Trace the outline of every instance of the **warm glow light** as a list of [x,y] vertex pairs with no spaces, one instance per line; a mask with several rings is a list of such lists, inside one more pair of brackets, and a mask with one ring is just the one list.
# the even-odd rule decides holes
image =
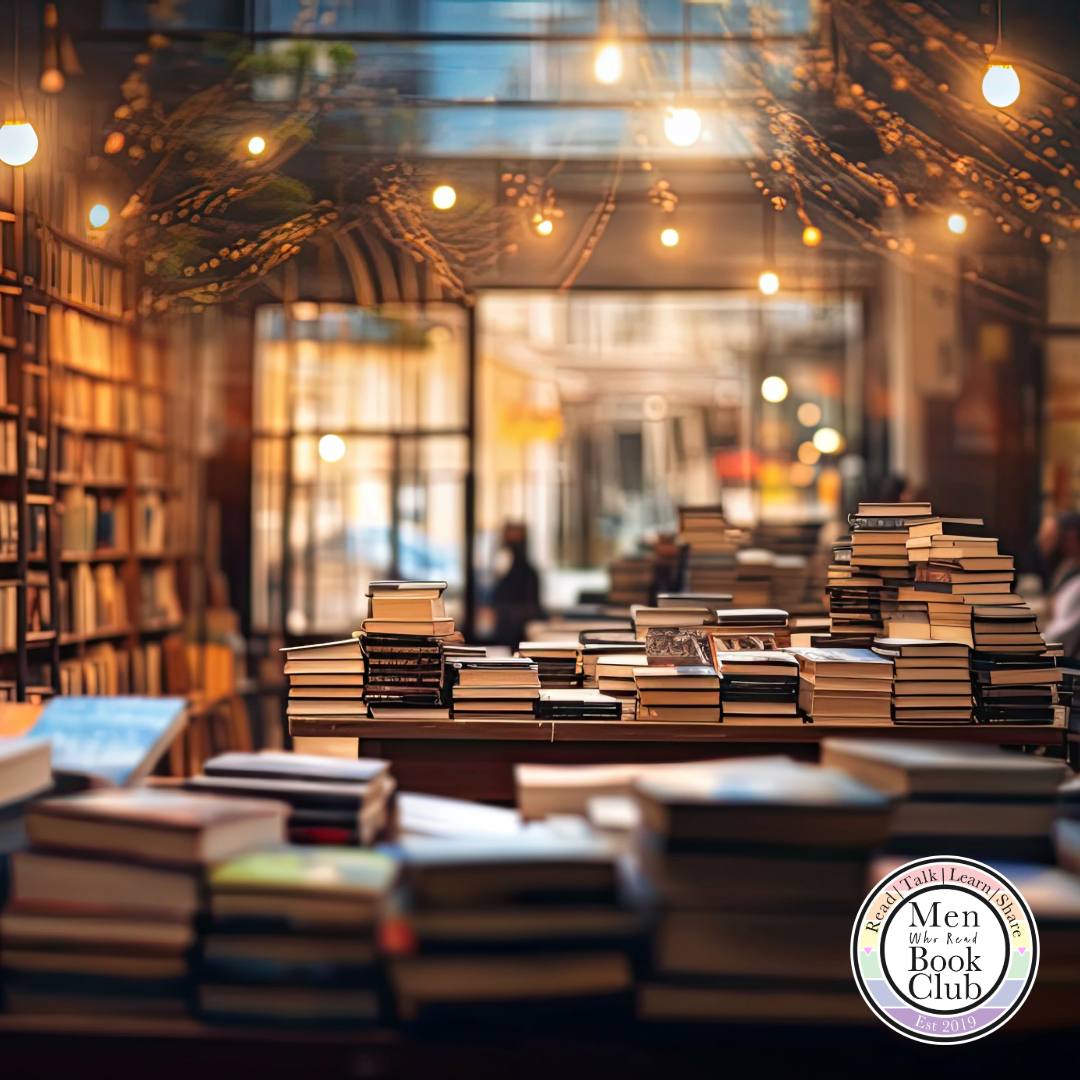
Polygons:
[[758,285],[761,292],[766,295],[773,295],[778,292],[780,285],[779,279],[777,274],[771,271],[766,271],[759,276]]
[[812,247],[816,247],[821,243],[822,237],[821,230],[814,226],[810,225],[804,228],[802,235],[802,240],[805,246]]
[[662,231],[660,235],[661,243],[666,247],[673,247],[677,245],[679,241],[679,235],[678,231],[672,228],[667,228]]
[[0,129],[0,161],[10,166],[23,166],[33,159],[37,152],[39,144],[37,135],[33,127],[29,122],[7,121]]
[[761,393],[763,398],[767,401],[773,403],[778,403],[784,401],[788,394],[788,386],[785,380],[778,376],[769,376],[762,381],[761,388]]
[[676,146],[687,147],[693,145],[701,134],[702,122],[698,113],[693,108],[677,108],[669,107],[664,122],[665,134],[668,140]]
[[259,155],[263,153],[266,148],[266,143],[264,138],[258,135],[250,137],[247,146],[249,152],[253,155]]
[[320,458],[329,463],[334,463],[339,461],[343,458],[346,448],[344,440],[336,434],[326,434],[320,440],[318,446]]
[[103,204],[95,204],[90,210],[88,216],[90,225],[95,228],[101,228],[107,224],[110,218],[110,212],[107,206]]
[[947,227],[953,234],[960,235],[967,231],[968,223],[966,218],[963,214],[957,213],[952,213],[947,220]]
[[989,104],[997,108],[1005,108],[1013,104],[1020,95],[1020,82],[1017,74],[1011,65],[1001,64],[991,64],[984,76],[982,83],[982,90],[984,97]]
[[432,202],[436,209],[443,210],[447,210],[453,207],[456,202],[456,191],[451,185],[440,185],[433,190],[432,198]]
[[614,44],[607,44],[600,49],[597,55],[594,67],[596,78],[602,83],[610,85],[618,81],[622,73],[622,57],[620,47]]
[[799,446],[797,450],[797,455],[799,462],[808,466],[817,464],[821,456],[821,452],[811,441],[804,441]]
[[822,413],[820,406],[813,402],[804,402],[798,407],[797,414],[797,418],[800,424],[806,427],[814,427],[821,421]]
[[843,447],[843,439],[839,432],[830,427],[824,427],[817,430],[813,436],[812,445],[823,454],[832,454],[837,452]]
[[814,468],[807,464],[800,461],[791,463],[789,467],[789,480],[793,487],[809,487],[814,481],[816,477]]
[[536,227],[538,233],[544,236],[550,235],[553,230],[553,222],[549,219],[544,219],[539,222]]

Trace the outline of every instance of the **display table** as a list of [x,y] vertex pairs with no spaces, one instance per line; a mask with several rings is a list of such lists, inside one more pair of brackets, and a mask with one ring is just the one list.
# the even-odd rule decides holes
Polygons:
[[761,726],[633,721],[539,721],[535,719],[489,718],[451,721],[359,720],[304,721],[292,728],[293,735],[358,737],[360,756],[389,759],[401,790],[508,803],[514,802],[513,766],[518,763],[543,764],[620,764],[670,762],[779,753],[815,762],[822,738],[845,737],[959,741],[989,745],[1046,747],[1057,753],[1065,752],[1067,732],[1062,727],[1015,725],[918,726],[816,724]]

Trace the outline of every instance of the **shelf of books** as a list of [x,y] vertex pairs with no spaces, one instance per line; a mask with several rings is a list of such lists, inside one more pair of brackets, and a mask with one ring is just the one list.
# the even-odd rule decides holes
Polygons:
[[[2,450],[24,448],[16,467],[16,506],[25,506],[26,529],[17,532],[12,579],[21,575],[25,605],[15,602],[15,654],[26,671],[15,679],[18,696],[32,699],[49,694],[157,694],[187,690],[166,676],[170,642],[185,627],[180,587],[191,577],[186,563],[196,548],[191,534],[195,527],[190,382],[178,368],[186,358],[169,347],[167,331],[157,326],[138,327],[125,302],[123,261],[48,228],[40,228],[42,279],[33,291],[43,303],[22,302],[26,324],[23,393],[14,410],[18,430],[0,444]],[[0,508],[0,551],[9,534]],[[3,628],[12,621],[3,607]],[[0,476],[7,458],[0,452]],[[25,620],[25,639],[17,637]]]

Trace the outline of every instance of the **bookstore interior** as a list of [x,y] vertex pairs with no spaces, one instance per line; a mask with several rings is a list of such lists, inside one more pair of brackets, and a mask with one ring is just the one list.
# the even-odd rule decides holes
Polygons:
[[536,1077],[546,1074],[715,1077],[720,1065],[853,1071],[870,1060],[922,1069],[943,1042],[969,1067],[1074,1065],[1080,1017],[1080,227],[1080,23],[1067,5],[856,0],[169,0],[0,0],[0,1076],[207,1076]]

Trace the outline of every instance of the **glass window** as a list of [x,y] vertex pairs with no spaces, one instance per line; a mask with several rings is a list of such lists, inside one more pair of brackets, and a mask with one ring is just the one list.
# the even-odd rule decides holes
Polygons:
[[467,328],[465,311],[452,305],[388,305],[378,309],[301,303],[260,308],[256,318],[254,493],[253,622],[258,629],[276,630],[284,623],[296,635],[349,633],[366,614],[368,582],[378,578],[412,577],[446,579],[449,612],[461,618],[465,543],[464,494],[468,467]]

